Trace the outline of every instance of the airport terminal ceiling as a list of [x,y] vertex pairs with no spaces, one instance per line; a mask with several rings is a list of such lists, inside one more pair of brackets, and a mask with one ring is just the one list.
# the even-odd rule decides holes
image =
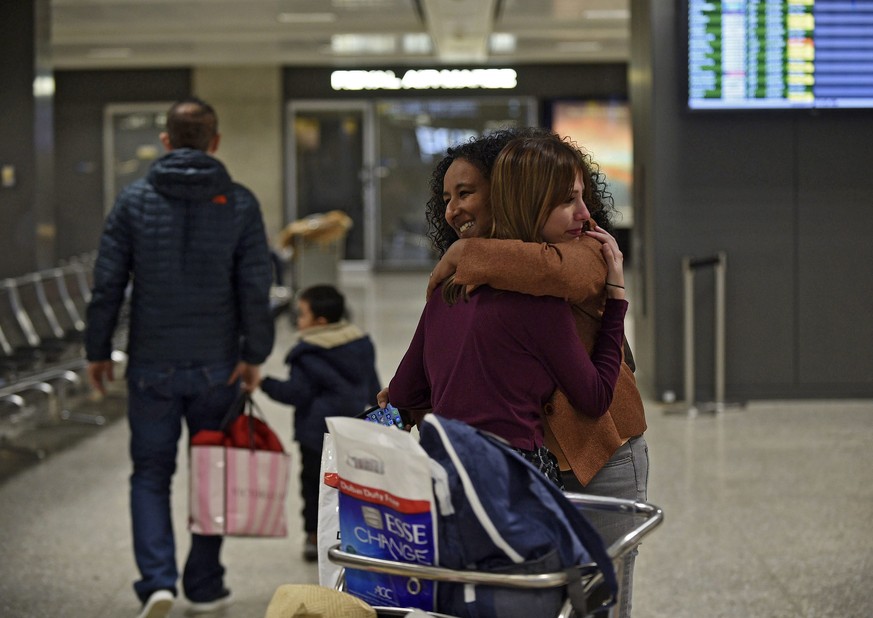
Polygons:
[[470,65],[511,66],[515,64],[592,63],[627,62],[629,58],[630,0],[368,0],[40,0],[50,7],[51,55],[55,69],[105,69],[229,65],[278,65],[355,67],[395,65],[423,66]]

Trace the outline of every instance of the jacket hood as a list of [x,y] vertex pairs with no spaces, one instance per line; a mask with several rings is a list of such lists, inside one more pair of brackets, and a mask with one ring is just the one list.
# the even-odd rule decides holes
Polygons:
[[356,326],[345,321],[341,321],[323,326],[307,329],[301,336],[301,341],[291,349],[285,361],[290,365],[293,360],[305,355],[316,355],[347,381],[358,382],[363,368],[374,365],[374,350],[371,340]]
[[300,339],[305,342],[309,343],[316,346],[328,349],[342,345],[361,338],[364,336],[363,332],[355,325],[345,320],[341,320],[337,322],[311,328],[301,332]]
[[226,193],[232,188],[232,181],[224,165],[216,159],[202,151],[186,148],[173,150],[154,162],[149,171],[147,179],[157,192],[171,199],[200,201],[212,199],[218,195]]

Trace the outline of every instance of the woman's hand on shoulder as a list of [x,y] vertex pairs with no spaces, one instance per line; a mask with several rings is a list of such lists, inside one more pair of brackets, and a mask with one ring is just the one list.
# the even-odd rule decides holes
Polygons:
[[464,250],[466,239],[459,239],[450,245],[431,273],[429,278],[426,296],[429,299],[432,293],[437,286],[446,279],[455,273],[460,262],[461,256]]
[[606,290],[608,298],[625,299],[625,287],[623,269],[623,255],[614,237],[598,225],[592,230],[584,232],[589,236],[594,238],[601,242],[601,251],[606,262],[607,266]]

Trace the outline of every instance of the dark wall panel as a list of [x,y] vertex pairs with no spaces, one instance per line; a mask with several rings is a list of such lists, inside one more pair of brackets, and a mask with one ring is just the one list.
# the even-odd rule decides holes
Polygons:
[[6,187],[0,186],[0,272],[0,277],[16,276],[35,268],[34,233],[35,166],[33,81],[35,73],[34,56],[34,8],[31,2],[12,2],[4,5],[0,26],[0,56],[2,60],[2,85],[0,89],[0,166],[7,166],[14,172],[15,186]]
[[842,117],[812,117],[799,124],[797,143],[798,161],[798,322],[799,380],[804,383],[827,385],[836,384],[848,394],[869,394],[873,375],[873,318],[873,179],[870,137],[873,133],[873,115],[852,114]]
[[[708,118],[686,117],[681,124],[678,147],[682,154],[678,164],[675,200],[670,203],[676,214],[661,222],[674,231],[674,242],[658,242],[659,254],[673,255],[675,273],[663,273],[674,278],[681,272],[678,260],[683,255],[706,258],[724,250],[727,257],[726,280],[727,315],[726,378],[735,392],[752,390],[758,385],[774,383],[791,384],[794,378],[794,313],[787,304],[782,311],[762,311],[766,298],[794,298],[795,268],[794,162],[792,120],[756,117],[734,118]],[[711,398],[714,379],[714,278],[712,269],[696,271],[698,324],[696,341],[699,382]],[[672,304],[667,315],[681,315],[681,298],[668,294],[660,296],[659,307]],[[749,363],[745,353],[766,341],[770,343],[765,353],[757,354],[754,363]],[[672,352],[681,357],[681,330],[672,342]]]
[[56,186],[57,202],[56,219],[59,230],[57,252],[59,259],[96,249],[104,218],[103,173],[103,116],[105,105],[112,103],[138,103],[175,100],[191,95],[191,75],[189,70],[132,70],[128,71],[63,71],[56,74],[55,122],[56,126]]

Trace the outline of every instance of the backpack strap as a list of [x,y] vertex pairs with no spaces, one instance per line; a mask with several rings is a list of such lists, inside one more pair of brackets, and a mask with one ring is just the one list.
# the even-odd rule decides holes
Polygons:
[[491,519],[481,501],[462,461],[458,455],[440,422],[438,415],[430,414],[425,416],[424,421],[432,425],[455,468],[463,487],[464,493],[480,524],[487,534],[493,544],[504,552],[507,557],[517,564],[524,562],[524,557],[515,550],[503,537]]
[[584,617],[588,615],[587,606],[587,598],[582,583],[581,574],[577,568],[571,567],[565,571],[568,577],[567,593],[576,616]]

